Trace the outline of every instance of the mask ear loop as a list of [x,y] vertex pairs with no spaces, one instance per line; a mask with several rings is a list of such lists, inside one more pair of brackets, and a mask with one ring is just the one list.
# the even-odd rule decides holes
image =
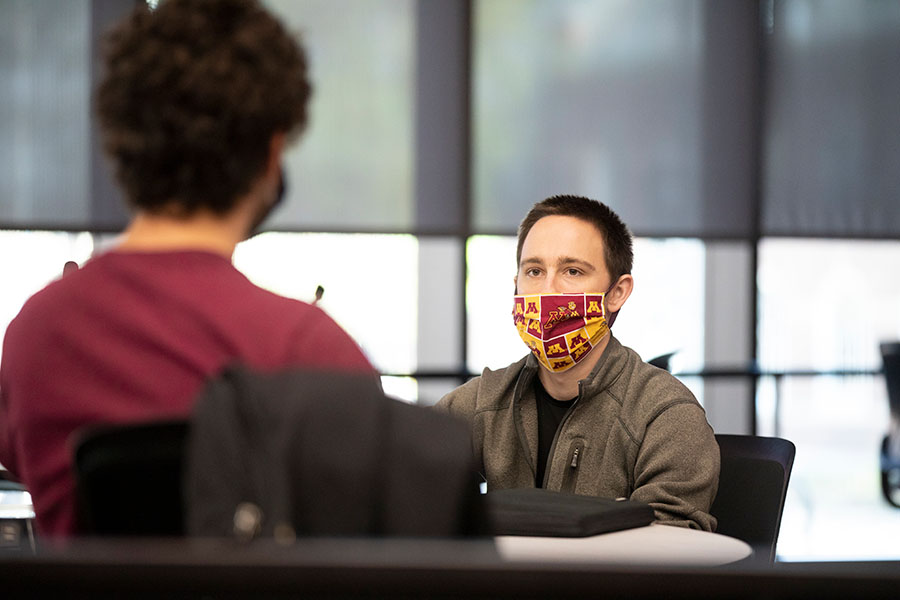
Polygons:
[[[610,313],[608,318],[606,318],[607,324],[610,330],[619,312],[617,309],[617,311]],[[618,283],[620,279],[616,279],[604,294],[604,301],[611,291]]]

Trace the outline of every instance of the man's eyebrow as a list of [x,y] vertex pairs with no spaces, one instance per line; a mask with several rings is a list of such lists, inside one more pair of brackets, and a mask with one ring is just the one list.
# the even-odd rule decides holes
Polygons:
[[543,265],[543,260],[537,257],[525,257],[520,261],[520,266],[528,264],[529,265]]
[[564,256],[557,259],[557,266],[573,265],[577,265],[591,271],[596,270],[596,267],[591,263],[587,261],[573,257],[568,257]]

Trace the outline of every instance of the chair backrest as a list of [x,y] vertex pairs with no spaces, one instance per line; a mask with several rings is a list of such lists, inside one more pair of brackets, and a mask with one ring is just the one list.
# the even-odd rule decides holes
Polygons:
[[883,372],[886,385],[890,412],[890,421],[887,433],[882,440],[880,462],[882,492],[886,501],[893,506],[900,508],[900,341],[880,343],[880,349],[883,362]]
[[740,435],[716,434],[721,456],[721,465],[718,492],[710,512],[718,521],[717,532],[743,540],[752,546],[757,560],[773,562],[787,488],[795,454],[795,447],[792,442],[780,438]]
[[372,535],[443,536],[488,534],[489,526],[476,478],[467,425],[437,411],[386,399],[374,376],[294,371],[281,374],[260,374],[241,369],[229,369],[205,389],[190,420],[90,427],[75,434],[74,457],[80,533],[89,535],[124,536],[235,536],[238,508],[256,503],[263,521],[257,536],[272,536],[277,524],[290,523],[298,535]]
[[674,351],[665,354],[654,357],[647,361],[649,364],[665,370],[667,371],[671,371],[671,359],[678,351]]
[[276,373],[261,373],[234,365],[209,383],[196,403],[187,451],[185,486],[186,527],[189,536],[290,539],[294,536],[458,536],[488,533],[483,500],[479,493],[468,425],[437,411],[386,398],[374,373],[354,374],[297,369]]
[[189,426],[187,420],[168,420],[148,423],[92,426],[76,433],[74,448],[74,462],[80,533],[88,535],[119,536],[178,536],[184,533],[182,490],[182,480],[184,452]]
[[883,371],[887,387],[889,404],[892,418],[896,420],[900,421],[900,342],[884,342],[880,346],[883,363]]

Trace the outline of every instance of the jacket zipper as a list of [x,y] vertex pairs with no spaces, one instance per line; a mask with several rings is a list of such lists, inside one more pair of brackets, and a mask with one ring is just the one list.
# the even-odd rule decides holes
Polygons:
[[[571,405],[564,416],[554,436],[551,446],[542,484],[541,488],[546,488],[552,468],[553,459],[556,453],[559,436],[564,429],[574,410],[576,405],[582,396],[582,381],[578,381],[578,396],[573,400]],[[564,476],[564,481],[563,485],[565,488],[565,483],[568,478],[568,471],[571,469],[567,469],[567,473]],[[570,455],[569,464],[573,461]],[[573,442],[573,444],[580,444],[580,442]],[[577,465],[577,458],[575,458],[576,463]]]
[[561,491],[569,493],[574,493],[577,480],[578,469],[582,452],[583,454],[584,445],[583,441],[579,439],[572,442],[569,453],[569,458],[566,470],[564,474]]

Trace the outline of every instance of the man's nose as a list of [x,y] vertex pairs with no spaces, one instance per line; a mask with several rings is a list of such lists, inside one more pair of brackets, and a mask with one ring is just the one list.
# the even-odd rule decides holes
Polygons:
[[558,293],[559,288],[557,279],[558,275],[555,273],[548,273],[546,277],[542,281],[540,293],[545,294],[554,294]]

